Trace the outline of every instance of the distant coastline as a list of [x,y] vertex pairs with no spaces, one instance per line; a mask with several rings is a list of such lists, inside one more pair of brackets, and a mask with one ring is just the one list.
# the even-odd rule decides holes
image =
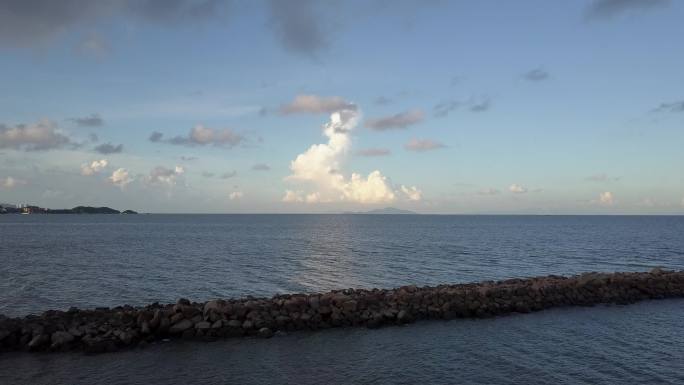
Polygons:
[[106,207],[79,206],[69,209],[52,209],[31,205],[18,205],[0,204],[0,214],[139,214],[133,210],[128,210],[121,211]]

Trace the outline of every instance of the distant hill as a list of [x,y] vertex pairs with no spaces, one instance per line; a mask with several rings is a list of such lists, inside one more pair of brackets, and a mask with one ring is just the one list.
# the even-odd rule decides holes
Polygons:
[[417,214],[417,213],[409,210],[405,210],[399,209],[392,207],[385,207],[387,208],[376,209],[365,212],[348,212],[348,214],[363,214],[384,215],[398,215]]

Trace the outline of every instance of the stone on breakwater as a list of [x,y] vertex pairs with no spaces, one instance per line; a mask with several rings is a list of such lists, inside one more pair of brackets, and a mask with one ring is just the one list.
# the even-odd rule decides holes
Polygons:
[[528,312],[563,306],[588,306],[601,303],[627,304],[641,300],[684,296],[684,271],[676,272],[656,268],[647,273],[586,273],[571,277],[553,276],[430,287],[405,286],[394,289],[348,289],[319,294],[278,295],[271,298],[252,298],[209,301],[205,303],[194,303],[184,298],[173,304],[161,305],[157,303],[138,308],[127,306],[89,310],[47,311],[40,315],[21,318],[8,318],[0,315],[0,351],[26,350],[41,351],[81,350],[92,353],[107,352],[174,338],[186,338],[212,340],[218,337],[233,337],[251,335],[267,338],[290,331],[324,329],[333,327],[360,326],[375,328],[387,325],[401,325],[424,319],[476,318],[497,316],[518,312]]

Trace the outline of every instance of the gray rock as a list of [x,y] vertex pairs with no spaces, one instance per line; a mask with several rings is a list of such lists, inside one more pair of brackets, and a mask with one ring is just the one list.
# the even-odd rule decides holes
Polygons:
[[193,322],[189,320],[185,319],[182,320],[174,324],[169,328],[169,332],[172,334],[178,334],[183,332],[193,327]]
[[73,341],[74,340],[74,336],[67,332],[63,331],[57,331],[52,334],[51,338],[52,346],[53,348],[57,348],[65,345]]
[[258,336],[262,338],[270,338],[274,335],[273,334],[272,330],[266,327],[262,327],[264,328],[260,328],[258,332]]
[[205,330],[207,330],[211,328],[212,326],[209,322],[205,321],[200,321],[194,325],[196,329]]
[[46,334],[39,334],[34,337],[31,340],[28,344],[29,349],[34,350],[39,348],[44,345],[50,341],[50,337]]

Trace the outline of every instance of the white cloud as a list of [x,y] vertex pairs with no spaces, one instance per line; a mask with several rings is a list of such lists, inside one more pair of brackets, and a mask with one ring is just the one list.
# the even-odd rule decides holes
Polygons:
[[401,190],[409,201],[421,201],[422,199],[422,191],[417,188],[418,187],[413,186],[409,187],[402,185]]
[[127,185],[133,181],[129,174],[127,170],[123,168],[118,168],[120,169],[115,170],[112,174],[108,179],[112,184],[121,188],[122,190]]
[[304,198],[301,196],[304,194],[300,191],[286,190],[285,193],[284,197],[282,199],[283,202],[291,203],[298,202],[303,202]]
[[365,204],[384,203],[395,201],[399,196],[414,200],[422,198],[420,191],[414,187],[395,188],[386,176],[377,170],[373,171],[366,177],[358,173],[352,173],[350,177],[346,177],[341,171],[342,162],[351,149],[351,138],[350,131],[356,127],[361,114],[355,109],[347,109],[332,113],[329,122],[324,125],[324,135],[328,138],[328,142],[323,144],[314,144],[306,151],[295,158],[290,165],[291,175],[287,177],[286,181],[300,184],[314,191],[296,190],[287,190],[283,198],[284,202],[332,202],[345,201]]
[[27,182],[26,181],[21,179],[17,179],[11,176],[9,176],[4,178],[0,178],[0,188],[9,189],[10,189],[23,185],[27,184]]
[[283,114],[306,113],[316,114],[325,113],[329,114],[337,111],[348,110],[352,111],[356,110],[356,106],[340,97],[335,96],[331,97],[325,97],[314,95],[299,95],[291,102],[281,106],[280,111]]
[[89,164],[85,164],[81,165],[81,174],[85,176],[90,176],[94,175],[98,173],[107,167],[108,162],[105,158],[100,160],[95,160]]
[[527,193],[528,191],[529,190],[525,187],[521,185],[517,184],[513,184],[509,186],[509,191],[513,193],[520,194]]
[[28,125],[20,124],[10,127],[0,123],[0,149],[5,148],[10,148],[18,150],[32,151],[47,150],[59,148],[63,147],[71,143],[70,139],[59,131],[56,123],[47,119],[44,119],[36,123]]
[[229,199],[232,200],[236,200],[240,199],[244,196],[243,192],[239,191],[234,191],[229,194]]
[[147,178],[147,182],[151,184],[155,184],[166,185],[171,186],[176,185],[179,177],[184,174],[185,170],[182,166],[177,166],[173,169],[168,169],[161,166],[157,166],[152,170]]
[[614,196],[612,192],[608,191],[600,193],[599,198],[599,203],[602,205],[613,205],[614,203]]

